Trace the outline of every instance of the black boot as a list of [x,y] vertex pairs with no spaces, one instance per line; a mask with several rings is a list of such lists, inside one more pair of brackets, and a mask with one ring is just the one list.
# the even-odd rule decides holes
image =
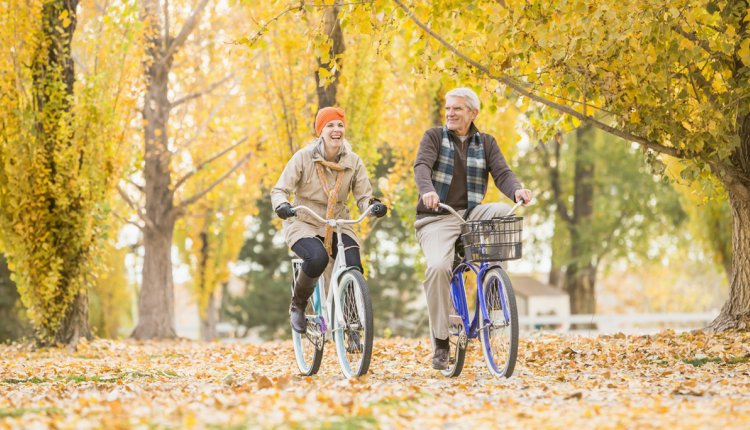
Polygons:
[[299,270],[296,281],[290,308],[290,319],[293,330],[304,335],[306,331],[306,322],[305,309],[309,298],[312,294],[316,284],[317,278],[311,278],[305,274],[302,270]]

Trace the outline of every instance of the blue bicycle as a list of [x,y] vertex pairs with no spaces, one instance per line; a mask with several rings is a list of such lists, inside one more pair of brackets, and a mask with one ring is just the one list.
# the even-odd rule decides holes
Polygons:
[[[482,344],[482,353],[491,375],[509,378],[513,373],[517,358],[519,325],[515,295],[509,277],[499,262],[521,258],[521,238],[523,218],[512,214],[522,202],[518,202],[506,216],[486,220],[466,221],[448,205],[438,204],[462,221],[460,241],[457,245],[455,264],[450,285],[454,312],[449,318],[449,368],[440,372],[449,377],[456,377],[462,372],[468,340],[479,336]],[[475,313],[470,321],[465,286],[466,276],[472,272],[476,278],[476,290]]]

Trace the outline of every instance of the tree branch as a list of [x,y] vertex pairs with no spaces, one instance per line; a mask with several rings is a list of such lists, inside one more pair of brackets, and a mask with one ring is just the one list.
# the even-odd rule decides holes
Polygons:
[[399,0],[393,0],[407,15],[415,24],[457,56],[489,78],[505,84],[519,94],[563,113],[567,114],[593,126],[626,140],[638,143],[651,150],[678,158],[686,158],[686,154],[679,149],[665,146],[629,132],[612,127],[590,116],[586,116],[570,107],[553,102],[537,95],[525,88],[525,84],[517,82],[505,76],[492,74],[487,67],[468,57],[423,23]]
[[719,58],[726,61],[726,56],[723,54],[712,50],[709,45],[708,41],[704,40],[698,38],[697,33],[693,32],[689,32],[680,27],[680,26],[676,24],[671,27],[673,31],[682,36],[686,39],[694,43],[699,47],[711,56],[715,58]]
[[145,227],[141,225],[134,221],[127,219],[119,214],[119,213],[113,211],[112,214],[123,222],[127,224],[131,224],[135,226],[140,229],[143,233]]
[[201,124],[199,128],[194,135],[190,137],[187,141],[176,150],[174,152],[184,150],[194,143],[205,131],[208,127],[213,119],[217,114],[219,109],[224,105],[229,97],[229,93],[227,93],[213,106],[205,119]]
[[117,189],[120,195],[131,208],[136,211],[138,215],[145,223],[147,228],[155,229],[155,225],[145,212],[144,214],[143,208],[134,203],[130,197],[124,189],[118,184]]
[[138,184],[131,180],[132,179],[127,178],[126,181],[133,186],[137,188],[140,192],[144,192],[144,188],[142,185]]
[[209,0],[201,0],[183,26],[179,33],[169,44],[165,52],[161,57],[161,61],[164,61],[172,56],[184,43],[187,38],[192,32],[197,24],[199,19]]
[[170,35],[170,31],[169,8],[169,0],[164,0],[163,10],[164,18],[164,23],[163,40],[165,44],[169,43]]
[[194,203],[222,182],[248,161],[253,154],[251,150],[241,158],[234,166],[206,188],[180,203],[174,208],[179,212],[184,211],[186,207]]
[[212,84],[207,88],[201,91],[190,94],[186,96],[180,98],[168,104],[170,109],[181,104],[193,99],[201,97],[206,94],[210,93],[221,85],[234,77],[234,73],[233,73],[216,82]]
[[181,186],[191,177],[200,171],[206,166],[217,159],[229,152],[241,144],[245,142],[249,137],[245,136],[238,141],[204,161],[199,164],[194,168],[177,181],[173,189],[176,190]]

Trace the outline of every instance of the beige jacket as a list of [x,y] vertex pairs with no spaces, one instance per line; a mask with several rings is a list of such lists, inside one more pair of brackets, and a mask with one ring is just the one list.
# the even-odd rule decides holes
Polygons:
[[[322,159],[322,139],[317,139],[309,145],[295,153],[284,169],[279,179],[270,192],[273,210],[286,201],[294,206],[303,205],[308,207],[325,219],[327,199],[316,170],[314,159]],[[345,205],[351,190],[360,212],[367,209],[369,201],[372,197],[372,189],[365,166],[359,156],[352,151],[349,143],[345,141],[341,149],[339,162],[345,169],[341,174],[345,175],[339,191],[334,217],[341,219],[351,219],[350,211]],[[283,221],[283,230],[286,243],[290,247],[304,237],[325,236],[325,225],[317,221],[304,211],[299,211],[296,216]],[[349,235],[361,244],[351,225],[342,226],[342,233]],[[335,184],[336,172],[324,167],[329,186]],[[290,199],[293,194],[294,200]]]

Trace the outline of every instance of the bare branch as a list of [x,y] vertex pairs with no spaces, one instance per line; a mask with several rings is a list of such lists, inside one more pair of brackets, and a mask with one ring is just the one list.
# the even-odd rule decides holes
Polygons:
[[163,39],[165,44],[169,42],[170,36],[170,31],[169,8],[169,0],[164,0],[163,10],[164,18],[164,24]]
[[245,136],[238,141],[204,161],[197,165],[196,167],[186,174],[175,183],[174,190],[178,189],[181,186],[191,177],[200,171],[206,166],[217,159],[234,149],[241,144],[245,142],[249,137]]
[[251,150],[241,158],[234,166],[206,188],[185,200],[175,207],[176,211],[180,212],[185,210],[186,207],[194,203],[222,182],[237,170],[245,163],[246,163],[253,154]]
[[199,4],[195,8],[190,16],[186,21],[179,33],[169,44],[165,53],[161,56],[161,61],[164,61],[169,58],[182,46],[189,35],[191,34],[198,22],[202,13],[206,6],[209,0],[201,0]]
[[155,226],[152,220],[144,213],[143,208],[139,206],[135,203],[133,201],[124,189],[118,184],[117,189],[120,195],[131,208],[136,211],[138,215],[145,223],[148,228],[154,229]]
[[143,232],[145,228],[145,227],[141,225],[134,221],[128,219],[122,216],[118,213],[113,211],[112,214],[123,222],[127,224],[131,224],[137,227]]
[[220,108],[225,104],[231,94],[227,93],[214,105],[194,135],[192,136],[182,145],[174,152],[178,152],[178,150],[185,150],[195,142],[203,134],[210,124],[213,119],[217,114]]
[[423,23],[399,0],[392,0],[406,13],[408,17],[424,31],[443,45],[457,56],[489,78],[505,84],[519,94],[556,110],[574,117],[585,123],[590,124],[611,134],[622,138],[626,140],[636,142],[649,149],[678,158],[685,158],[686,154],[679,149],[665,146],[629,132],[612,127],[590,116],[585,115],[568,106],[559,104],[539,96],[526,88],[524,83],[517,82],[506,76],[492,74],[487,67],[468,57]]
[[[288,13],[295,11],[302,11],[305,6],[304,1],[300,1],[298,5],[290,5],[275,16],[264,23],[258,31],[246,40],[249,45],[254,44],[266,31],[271,24],[277,21],[282,17]],[[229,42],[232,43],[237,44],[240,42]],[[331,7],[335,5],[326,6],[326,7]]]
[[235,76],[232,72],[231,74],[218,81],[201,91],[187,95],[169,103],[169,107],[170,109],[181,104],[193,99],[201,97],[211,92]]
[[144,192],[144,186],[141,185],[136,183],[130,179],[128,178],[127,177],[126,181],[133,186],[139,190],[139,191]]

